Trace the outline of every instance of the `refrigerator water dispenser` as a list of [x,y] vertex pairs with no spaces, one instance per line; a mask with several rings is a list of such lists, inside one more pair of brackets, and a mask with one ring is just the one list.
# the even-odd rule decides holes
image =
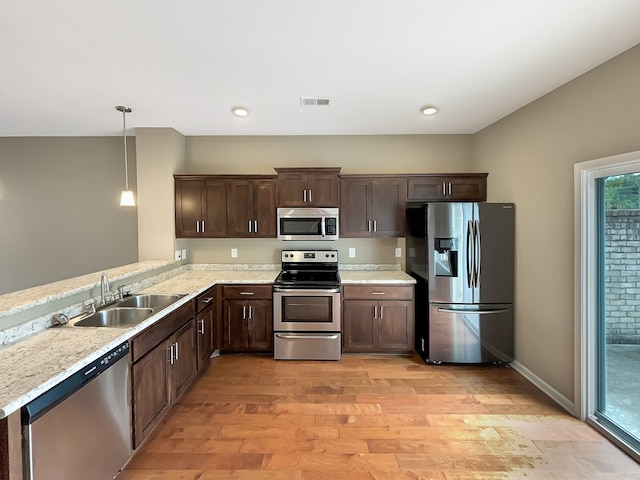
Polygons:
[[457,243],[457,238],[434,238],[434,256],[435,276],[458,277],[458,268],[457,263],[458,258]]

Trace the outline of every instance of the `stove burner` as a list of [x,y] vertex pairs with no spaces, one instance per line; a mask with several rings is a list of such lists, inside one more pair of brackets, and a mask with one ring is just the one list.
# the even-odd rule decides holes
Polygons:
[[291,288],[340,287],[340,277],[338,272],[337,251],[333,250],[300,251],[290,250],[283,250],[281,254],[282,262],[282,270],[274,282],[274,286],[285,286]]

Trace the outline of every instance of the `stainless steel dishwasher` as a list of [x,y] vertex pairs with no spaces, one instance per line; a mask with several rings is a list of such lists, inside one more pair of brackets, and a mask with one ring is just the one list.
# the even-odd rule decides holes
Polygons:
[[130,428],[130,390],[128,357],[129,343],[124,343],[32,401],[22,409],[24,448],[25,480],[113,480],[132,454]]

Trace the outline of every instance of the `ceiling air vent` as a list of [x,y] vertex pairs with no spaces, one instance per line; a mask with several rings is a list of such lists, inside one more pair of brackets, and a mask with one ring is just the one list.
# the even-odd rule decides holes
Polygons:
[[300,105],[303,106],[329,106],[330,102],[330,98],[322,98],[304,97],[300,97]]

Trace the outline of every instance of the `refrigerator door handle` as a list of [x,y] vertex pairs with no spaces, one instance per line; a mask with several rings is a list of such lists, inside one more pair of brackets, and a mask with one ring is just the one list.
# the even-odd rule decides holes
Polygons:
[[468,288],[472,288],[473,284],[473,274],[474,270],[473,263],[472,251],[473,245],[472,241],[473,241],[472,237],[473,233],[472,222],[470,219],[467,223],[466,248],[467,284]]
[[442,308],[437,308],[437,311],[441,313],[466,314],[485,315],[509,312],[508,309],[481,310],[456,309]]
[[480,276],[481,254],[481,248],[480,227],[479,222],[477,219],[474,223],[474,236],[475,242],[474,249],[475,253],[474,264],[474,284],[476,288],[480,287],[481,278]]

